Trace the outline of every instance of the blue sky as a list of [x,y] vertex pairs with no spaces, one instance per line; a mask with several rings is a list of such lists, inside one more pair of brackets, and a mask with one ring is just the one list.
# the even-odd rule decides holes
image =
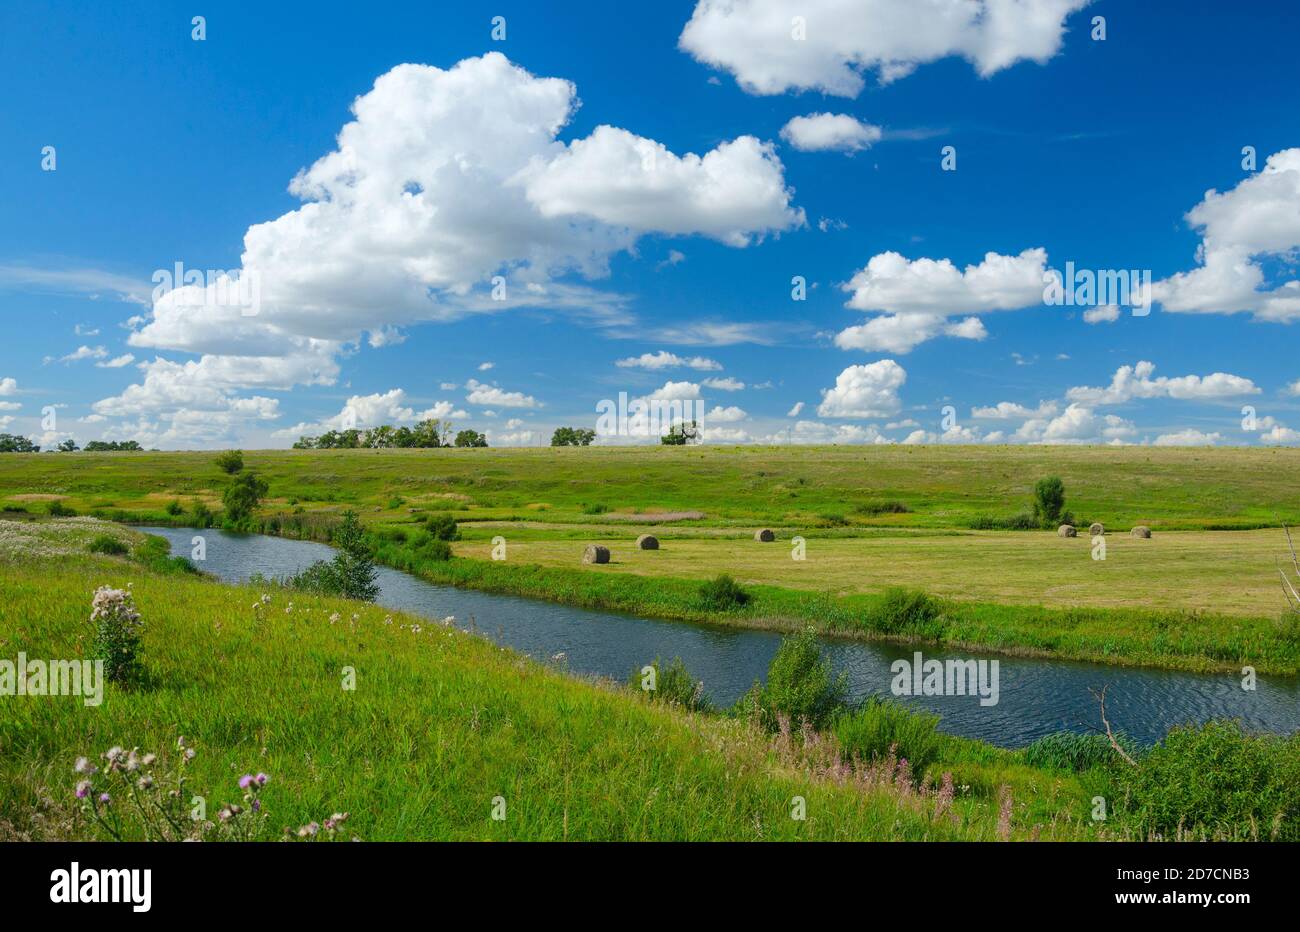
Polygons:
[[[0,310],[10,323],[0,347],[0,429],[42,440],[132,439],[163,448],[287,446],[300,432],[438,416],[487,432],[494,445],[545,443],[556,425],[595,427],[598,402],[626,394],[702,401],[706,442],[1039,442],[1263,444],[1300,442],[1300,375],[1294,324],[1300,317],[1300,154],[1294,101],[1297,12],[1291,3],[937,0],[773,0],[729,5],[686,1],[619,7],[585,3],[333,4],[130,4],[9,3],[0,14]],[[1084,270],[1148,270],[1154,283],[1152,310],[1045,305],[1042,274],[1070,262]],[[204,285],[154,297],[156,271],[237,269],[258,286],[255,315],[220,303]],[[796,275],[807,283],[806,301],[791,300]],[[943,147],[955,148],[956,171],[942,169]],[[195,13],[205,16],[205,39],[192,38]],[[494,16],[505,17],[505,40],[492,38]],[[507,300],[492,300],[498,274]]]

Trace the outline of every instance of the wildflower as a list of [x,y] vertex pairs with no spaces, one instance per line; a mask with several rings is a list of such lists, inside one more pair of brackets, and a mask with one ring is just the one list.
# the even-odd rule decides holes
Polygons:
[[76,798],[83,799],[89,795],[92,785],[89,780],[83,780],[78,783],[76,787]]

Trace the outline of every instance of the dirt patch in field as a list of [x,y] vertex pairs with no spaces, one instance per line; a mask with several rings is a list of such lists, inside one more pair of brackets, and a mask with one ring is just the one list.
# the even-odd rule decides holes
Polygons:
[[657,523],[691,520],[699,520],[706,517],[705,513],[698,511],[661,511],[657,512],[635,513],[612,513],[605,516],[610,520],[634,522]]

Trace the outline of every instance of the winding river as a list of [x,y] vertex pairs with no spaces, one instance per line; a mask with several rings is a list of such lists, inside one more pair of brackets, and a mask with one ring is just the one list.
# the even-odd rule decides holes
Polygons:
[[[823,647],[836,669],[846,672],[853,697],[890,693],[891,663],[921,650],[926,658],[998,659],[999,692],[997,705],[982,705],[975,696],[907,697],[901,699],[941,715],[941,730],[1007,747],[1020,747],[1053,730],[1092,731],[1101,725],[1092,691],[1107,685],[1107,713],[1112,725],[1146,744],[1160,739],[1170,726],[1218,717],[1238,718],[1250,729],[1289,733],[1300,728],[1300,677],[1259,677],[1255,691],[1243,690],[1240,675],[1191,673],[1115,667],[1092,663],[1005,656],[827,638]],[[572,673],[626,680],[632,672],[655,658],[681,658],[715,704],[730,705],[764,673],[780,641],[780,634],[601,612],[536,600],[436,585],[399,571],[379,566],[380,605],[436,619],[455,615],[456,624],[543,661],[562,663]],[[206,539],[206,559],[197,565],[217,578],[236,583],[256,574],[284,578],[333,553],[327,545],[270,536],[232,534],[217,530],[149,527],[140,530],[169,539],[174,554],[190,557],[192,537],[201,533]]]

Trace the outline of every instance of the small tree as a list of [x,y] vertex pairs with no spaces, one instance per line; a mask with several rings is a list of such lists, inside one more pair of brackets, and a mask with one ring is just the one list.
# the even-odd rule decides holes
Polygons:
[[470,429],[467,429],[457,432],[454,442],[455,447],[487,447],[488,443],[486,437],[477,431]]
[[426,519],[426,526],[431,536],[435,539],[445,541],[455,541],[460,539],[457,523],[451,515],[446,513],[430,514]]
[[677,424],[670,427],[668,433],[661,437],[661,444],[666,445],[685,445],[697,441],[699,437],[699,431],[697,422],[693,421],[689,424]]
[[364,601],[375,601],[381,589],[377,581],[377,571],[356,512],[348,509],[343,515],[341,524],[333,530],[331,541],[339,551],[331,561],[317,561],[288,582],[295,588],[327,595],[336,595]]
[[1043,528],[1059,525],[1064,517],[1065,490],[1062,480],[1058,477],[1047,477],[1036,482],[1034,493],[1034,517]]
[[847,696],[847,678],[844,674],[834,675],[829,661],[823,657],[814,630],[810,627],[797,634],[784,638],[769,667],[766,685],[755,684],[742,702],[758,719],[761,725],[769,732],[779,731],[781,718],[786,718],[796,730],[805,722],[814,729],[822,730],[845,704]]
[[342,522],[332,536],[332,541],[339,551],[333,561],[342,594],[347,597],[373,602],[379,593],[378,575],[356,511],[349,510],[344,513]]
[[238,450],[230,450],[221,453],[214,460],[215,464],[224,472],[232,475],[241,471],[244,466],[242,451]]
[[551,441],[551,446],[589,446],[595,438],[596,431],[589,429],[566,427],[556,428]]
[[249,517],[268,491],[268,483],[253,473],[246,473],[237,477],[226,490],[223,496],[223,502],[226,518],[233,523],[240,523]]

